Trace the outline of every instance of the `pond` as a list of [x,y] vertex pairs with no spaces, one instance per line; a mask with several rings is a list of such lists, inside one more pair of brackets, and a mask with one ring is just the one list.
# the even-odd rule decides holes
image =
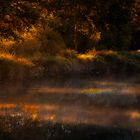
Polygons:
[[115,80],[111,78],[98,79],[94,78],[58,78],[56,79],[50,79],[32,83],[28,82],[18,83],[14,84],[10,83],[4,84],[0,86],[0,115],[3,116],[11,115],[12,116],[22,116],[26,117],[30,116],[33,120],[37,119],[45,121],[56,122],[66,124],[80,124],[93,125],[107,127],[127,128],[139,130],[140,128],[140,81],[132,79],[131,80],[123,79]]

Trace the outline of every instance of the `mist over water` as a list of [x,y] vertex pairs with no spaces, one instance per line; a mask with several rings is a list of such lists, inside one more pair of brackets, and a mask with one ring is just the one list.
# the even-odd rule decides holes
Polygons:
[[90,78],[69,78],[65,79],[63,78],[54,79],[44,80],[30,84],[23,83],[21,84],[5,84],[0,86],[0,115],[21,115],[26,117],[30,116],[34,119],[39,119],[39,120],[55,122],[69,124],[79,124],[94,125],[112,127],[140,129],[140,83],[136,77],[130,80],[124,79],[115,80],[111,78],[98,79]]

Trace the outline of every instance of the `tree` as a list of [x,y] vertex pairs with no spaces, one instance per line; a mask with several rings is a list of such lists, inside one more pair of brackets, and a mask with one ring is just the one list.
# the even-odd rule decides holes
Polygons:
[[14,39],[18,39],[19,37],[19,32],[27,29],[31,27],[32,25],[36,23],[36,22],[39,18],[39,10],[37,1],[33,0],[34,1],[14,0],[7,0],[5,1],[1,0],[0,3],[0,24],[1,22],[0,31],[0,36],[6,38],[13,37]]
[[[34,25],[46,26],[46,24],[55,31],[62,35],[67,47],[72,48],[78,51],[86,51],[95,47],[100,50],[100,46],[104,46],[104,49],[127,50],[129,49],[132,42],[132,34],[133,30],[136,26],[136,21],[134,21],[134,16],[139,14],[133,14],[134,8],[136,12],[136,4],[137,0],[110,0],[106,1],[102,0],[28,0],[30,1],[24,0],[0,0],[0,22],[1,24],[0,29],[0,33],[1,37],[5,37],[7,38],[11,36],[16,39],[20,37],[20,32],[26,30],[30,29],[31,26]],[[84,47],[83,44],[83,39],[84,41]]]

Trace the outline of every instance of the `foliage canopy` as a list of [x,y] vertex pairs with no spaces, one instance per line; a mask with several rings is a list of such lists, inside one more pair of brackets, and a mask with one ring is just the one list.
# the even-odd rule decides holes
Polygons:
[[85,51],[94,47],[98,49],[105,49],[126,50],[130,49],[135,39],[133,38],[133,34],[138,31],[139,23],[138,21],[139,17],[139,4],[138,0],[109,0],[107,1],[101,0],[44,0],[0,0],[0,37],[17,39],[15,40],[21,39],[20,33],[26,30],[27,32],[33,25],[38,26],[48,26],[57,32],[61,34],[66,44],[69,48],[73,48],[81,52]]

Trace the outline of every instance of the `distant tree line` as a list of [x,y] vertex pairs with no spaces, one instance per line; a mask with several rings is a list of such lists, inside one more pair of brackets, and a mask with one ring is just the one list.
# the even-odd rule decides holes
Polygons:
[[34,25],[39,26],[48,26],[60,34],[63,38],[67,47],[72,48],[80,52],[84,52],[90,49],[94,48],[98,50],[106,49],[121,50],[131,50],[140,49],[140,43],[139,39],[140,31],[140,4],[139,0],[106,0],[108,1],[100,0],[27,0],[0,0],[0,38],[11,38],[16,40],[21,39],[20,32],[27,31]]

